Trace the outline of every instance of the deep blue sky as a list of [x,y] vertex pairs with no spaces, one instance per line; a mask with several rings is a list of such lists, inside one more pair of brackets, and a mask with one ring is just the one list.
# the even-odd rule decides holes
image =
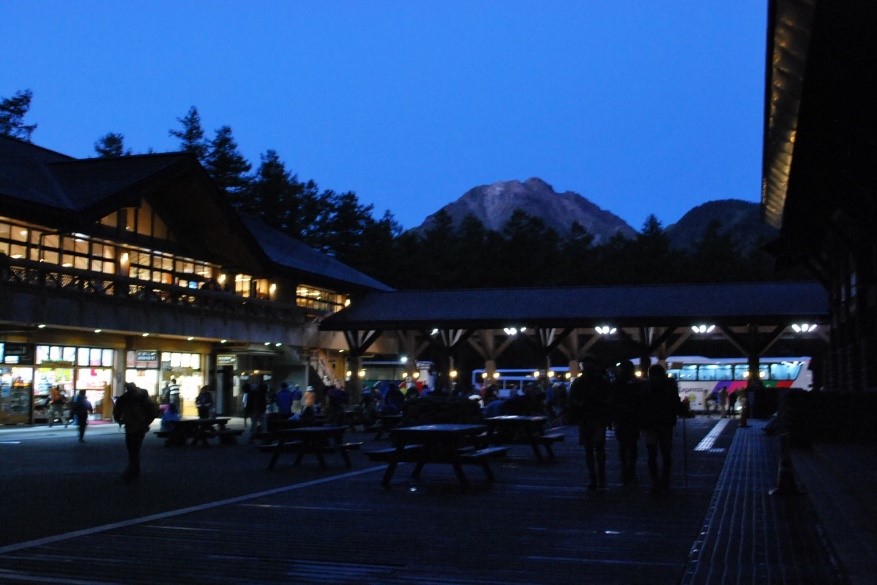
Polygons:
[[134,152],[175,150],[178,142],[167,134],[194,104],[210,137],[220,125],[230,125],[241,151],[256,168],[262,152],[273,148],[294,174],[336,191],[351,190],[380,217],[387,208],[408,229],[473,187],[501,180],[541,177],[559,191],[576,191],[639,229],[650,212],[668,226],[694,205],[722,197],[759,201],[763,120],[766,0],[705,1],[701,0],[377,1],[84,1],[0,0],[0,98],[30,88],[35,96],[26,121],[39,124],[32,142],[77,157],[94,156],[93,143],[106,132],[120,132]]

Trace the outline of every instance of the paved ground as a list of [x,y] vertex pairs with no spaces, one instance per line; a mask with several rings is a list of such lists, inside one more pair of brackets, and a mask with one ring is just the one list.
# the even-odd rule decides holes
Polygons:
[[[699,417],[677,426],[673,490],[654,497],[645,484],[627,488],[613,481],[605,491],[587,493],[582,453],[569,428],[553,462],[538,465],[527,447],[517,446],[494,464],[495,483],[486,483],[479,468],[467,470],[473,488],[461,494],[451,469],[427,466],[420,481],[409,478],[410,467],[401,467],[388,491],[378,485],[383,469],[355,452],[351,470],[330,455],[330,470],[323,471],[310,459],[295,467],[282,458],[273,473],[265,469],[269,457],[250,445],[168,448],[153,436],[144,445],[144,475],[137,484],[125,484],[119,476],[125,462],[122,436],[116,425],[91,426],[85,445],[76,442],[71,428],[0,430],[0,583],[417,583],[421,584],[642,583],[872,583],[875,571],[873,539],[873,492],[869,498],[823,478],[819,491],[807,486],[807,495],[769,496],[777,481],[779,440],[762,434],[760,422],[741,430],[727,420]],[[834,464],[837,478],[850,454],[874,462],[872,447],[835,457],[816,450],[793,456],[800,483],[810,485],[812,473],[825,478],[825,458]],[[863,534],[854,546],[830,535],[843,523],[839,509],[852,514]],[[811,500],[822,497],[836,508],[834,518],[825,523]],[[609,440],[610,480],[617,477],[614,438]],[[351,433],[372,448],[371,434]],[[647,477],[643,460],[639,477]]]

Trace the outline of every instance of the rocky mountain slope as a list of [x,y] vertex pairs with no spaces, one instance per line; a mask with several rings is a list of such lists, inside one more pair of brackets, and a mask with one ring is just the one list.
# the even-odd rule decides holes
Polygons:
[[[456,228],[470,214],[479,219],[488,229],[500,232],[515,210],[519,209],[534,217],[538,217],[563,236],[569,232],[573,222],[577,222],[595,236],[595,244],[602,244],[617,233],[630,238],[636,237],[637,231],[615,214],[599,207],[580,194],[572,192],[557,193],[550,184],[538,178],[530,178],[525,181],[509,180],[472,188],[459,198],[426,218],[414,231],[422,233],[434,225],[436,215],[441,211],[447,212]],[[776,231],[761,221],[758,203],[734,199],[709,201],[690,210],[675,223],[665,228],[674,248],[692,249],[713,220],[720,223],[719,233],[732,233],[741,250],[746,251],[776,236]]]
[[[562,235],[567,234],[575,221],[595,236],[595,243],[602,243],[617,233],[632,238],[636,232],[625,221],[610,212],[600,208],[581,195],[573,192],[557,193],[549,184],[538,178],[531,178],[523,182],[515,180],[498,182],[490,185],[479,186],[469,190],[458,199],[442,208],[452,218],[454,226],[458,226],[466,216],[470,214],[481,220],[485,227],[499,232],[517,208],[530,215],[539,218]],[[435,213],[427,218],[415,231],[427,231],[435,222]]]

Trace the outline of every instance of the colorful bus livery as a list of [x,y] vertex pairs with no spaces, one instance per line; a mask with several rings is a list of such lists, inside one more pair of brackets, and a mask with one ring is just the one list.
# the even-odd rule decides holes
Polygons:
[[[708,358],[700,356],[674,356],[666,359],[668,373],[677,381],[680,398],[688,401],[691,409],[696,412],[707,412],[707,400],[711,394],[725,388],[729,394],[745,389],[749,378],[749,366],[746,358]],[[759,359],[759,377],[765,388],[789,388],[794,387],[808,390],[812,389],[812,373],[809,367],[810,357],[767,357]]]

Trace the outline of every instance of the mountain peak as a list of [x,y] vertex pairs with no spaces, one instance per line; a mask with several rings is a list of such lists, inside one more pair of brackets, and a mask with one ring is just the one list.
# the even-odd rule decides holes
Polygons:
[[[468,191],[455,201],[441,208],[451,217],[454,227],[458,227],[466,216],[472,215],[480,220],[488,230],[500,231],[515,211],[519,209],[531,216],[540,218],[550,227],[562,235],[568,234],[575,221],[595,236],[595,243],[601,243],[618,233],[631,238],[636,232],[618,216],[600,208],[581,195],[570,191],[557,193],[552,186],[540,178],[532,177],[522,182],[518,180],[506,180],[476,187]],[[434,225],[436,213],[428,217],[416,230],[425,231]]]

